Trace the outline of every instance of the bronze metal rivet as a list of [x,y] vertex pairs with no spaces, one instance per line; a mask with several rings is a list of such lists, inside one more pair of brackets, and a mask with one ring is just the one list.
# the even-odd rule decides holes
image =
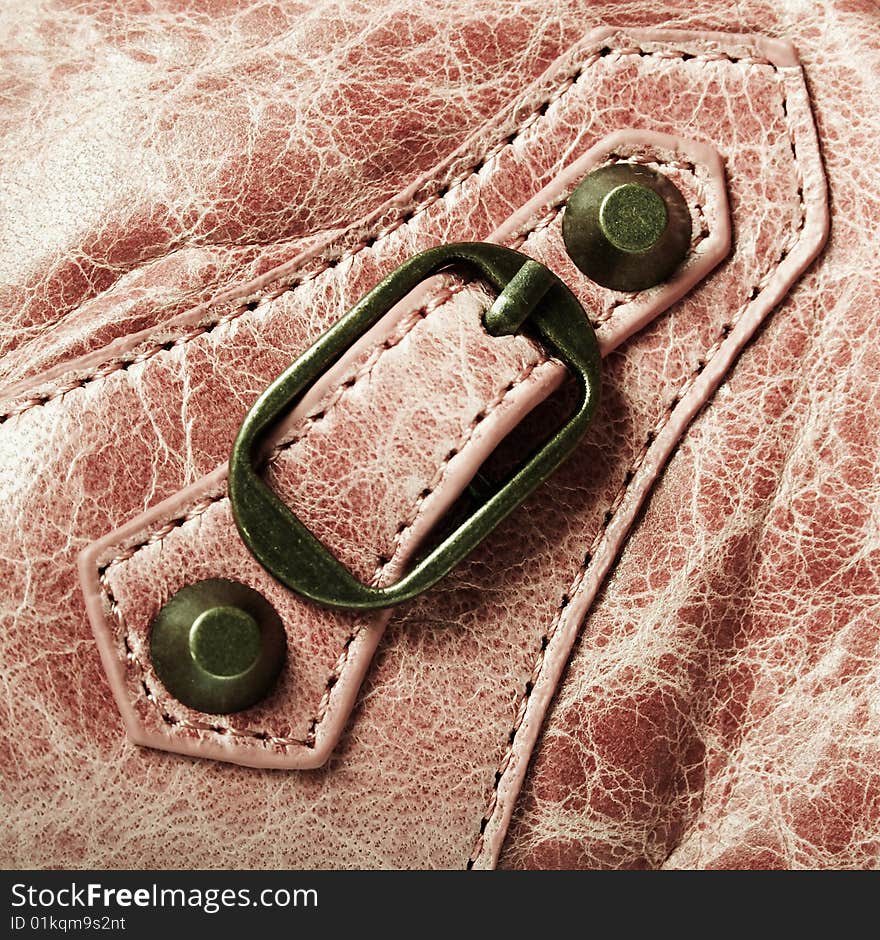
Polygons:
[[286,634],[278,614],[263,596],[248,586],[226,579],[208,579],[186,586],[175,593],[161,609],[153,622],[150,649],[151,660],[159,678],[171,694],[186,706],[206,713],[223,714],[244,710],[262,700],[273,687],[286,659]]
[[677,187],[663,175],[639,164],[619,163],[596,169],[583,180],[568,199],[562,223],[563,238],[569,255],[581,271],[597,283],[614,290],[632,292],[647,289],[669,278],[687,255],[691,241],[691,218],[687,205]]

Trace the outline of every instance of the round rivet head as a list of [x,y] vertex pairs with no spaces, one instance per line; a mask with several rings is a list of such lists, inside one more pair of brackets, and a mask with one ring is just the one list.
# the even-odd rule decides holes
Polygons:
[[686,257],[691,243],[691,218],[687,205],[677,187],[665,176],[641,165],[621,163],[600,168],[586,176],[568,199],[562,223],[563,238],[569,255],[580,270],[594,281],[610,289],[629,292],[644,290],[666,280]]
[[158,613],[152,625],[150,654],[156,673],[169,692],[187,707],[210,714],[226,714],[249,708],[264,698],[274,686],[286,659],[286,637],[283,625],[276,611],[262,595],[246,585],[223,579],[209,579],[186,586],[173,595]]

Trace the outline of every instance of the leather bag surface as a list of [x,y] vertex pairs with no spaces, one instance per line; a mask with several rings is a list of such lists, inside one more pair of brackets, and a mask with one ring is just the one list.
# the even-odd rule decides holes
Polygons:
[[[872,0],[681,3],[447,3],[75,3],[0,4],[2,186],[0,190],[0,482],[2,865],[12,868],[867,868],[877,866],[880,816],[880,489],[878,479],[880,12]],[[460,566],[428,593],[374,620],[307,609],[257,569],[230,526],[221,471],[241,420],[264,387],[378,280],[415,252],[443,242],[494,238],[555,269],[582,301],[604,351],[601,407],[579,450]],[[395,571],[489,451],[521,419],[525,440],[553,417],[559,365],[524,336],[487,340],[477,325],[493,297],[475,281],[438,280],[330,378],[288,428],[272,482],[363,578]],[[294,669],[273,698],[238,717],[208,719],[182,710],[157,683],[145,656],[152,617],[182,581],[231,576],[255,583],[283,613]],[[590,159],[642,162],[672,176],[686,197],[695,225],[690,263],[701,265],[681,290],[622,296],[587,283],[566,257],[558,227],[571,167]]]

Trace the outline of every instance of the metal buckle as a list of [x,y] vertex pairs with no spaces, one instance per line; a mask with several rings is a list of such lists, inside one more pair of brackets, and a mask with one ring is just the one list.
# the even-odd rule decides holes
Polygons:
[[[236,525],[243,541],[261,565],[288,588],[324,606],[354,610],[387,608],[425,592],[460,562],[573,451],[595,411],[600,383],[600,358],[597,340],[583,308],[560,279],[541,264],[513,250],[486,243],[456,243],[430,249],[411,258],[380,282],[266,389],[245,418],[234,443],[229,464],[228,489]],[[391,586],[374,587],[357,580],[305,526],[256,473],[255,460],[259,444],[272,425],[342,353],[423,280],[451,264],[470,264],[501,293],[483,318],[487,331],[494,337],[515,332],[527,321],[547,351],[561,360],[574,375],[580,388],[577,410],[565,425],[452,533]]]

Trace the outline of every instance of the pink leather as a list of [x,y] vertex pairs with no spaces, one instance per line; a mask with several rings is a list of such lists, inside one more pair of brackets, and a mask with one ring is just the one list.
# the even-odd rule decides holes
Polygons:
[[[523,155],[507,149],[516,190],[494,191],[483,168],[478,199],[462,184],[446,197],[458,231],[484,234],[553,177],[560,154],[625,123],[709,139],[726,157],[736,249],[729,264],[608,359],[604,415],[579,456],[523,508],[472,561],[390,623],[340,748],[322,771],[280,774],[181,758],[127,744],[87,626],[72,567],[78,549],[217,466],[262,375],[276,373],[375,276],[363,251],[338,290],[314,277],[291,308],[288,294],[252,312],[212,302],[187,340],[173,327],[127,349],[139,302],[161,324],[182,307],[158,303],[139,279],[157,276],[155,292],[197,300],[252,272],[242,252],[216,269],[146,263],[137,246],[117,249],[131,271],[92,308],[72,284],[83,268],[51,266],[37,237],[14,239],[6,261],[16,290],[46,303],[10,326],[9,379],[17,381],[83,351],[95,353],[89,372],[20,385],[3,431],[5,627],[4,803],[17,805],[4,821],[4,847],[11,863],[135,865],[451,865],[490,862],[498,844],[496,774],[506,775],[510,736],[539,733],[520,706],[559,605],[571,609],[570,586],[641,446],[754,287],[772,292],[776,255],[807,230],[799,208],[823,189],[814,154],[798,145],[799,179],[787,130],[803,135],[807,101],[795,70],[701,55],[691,59],[603,55],[609,76],[588,89],[601,103],[586,122],[575,112]],[[871,317],[877,263],[857,224],[864,183],[846,175],[855,164],[877,178],[869,159],[853,163],[849,100],[834,75],[870,49],[872,7],[822,5],[830,26],[821,40],[811,17],[780,4],[748,7],[743,28],[793,38],[801,51],[819,109],[820,136],[839,144],[829,160],[835,205],[847,206],[836,245],[775,312],[712,403],[685,435],[591,615],[544,733],[501,859],[507,865],[871,864],[873,771],[872,514],[875,505]],[[388,100],[377,132],[375,96],[356,88],[338,99],[364,116],[352,137],[371,155],[356,162],[371,183],[351,186],[351,219],[365,214],[451,149],[604,14],[637,26],[657,17],[641,5],[547,15],[523,4],[487,50],[485,20],[468,27],[411,9],[376,13],[390,28],[346,68],[380,70]],[[265,255],[257,244],[267,233],[233,233],[260,259],[294,257],[288,237],[312,241],[317,253],[282,268],[281,279],[322,264],[319,226],[339,224],[339,189],[314,187],[315,160],[281,208],[238,187],[245,215],[275,226]],[[189,222],[179,208],[194,192],[185,179],[158,174],[169,200],[140,183],[135,200],[119,197],[116,224],[140,197],[194,228],[239,224],[218,176],[199,172],[197,196],[216,210]],[[94,258],[93,244],[144,227],[66,220],[58,171],[22,225],[58,216],[59,258]],[[252,58],[261,80],[277,82],[278,55],[295,60],[320,23],[322,43],[346,45],[317,9],[298,23],[240,20],[274,50]],[[34,135],[27,166],[11,161],[14,194],[58,151],[47,114],[33,108],[34,121],[10,120],[6,151],[21,152],[16,133]],[[83,10],[63,16],[85,19],[133,60],[161,29],[141,14],[137,26]],[[457,71],[445,125],[437,134],[437,110],[413,108],[414,90],[437,81],[438,57]],[[450,168],[452,178],[541,100],[544,90],[475,137]],[[263,136],[257,178],[268,185],[297,161],[285,134]],[[57,107],[83,107],[118,60],[108,55]],[[424,28],[421,57],[400,57],[397,17]],[[727,9],[688,6],[678,23],[729,28]],[[421,196],[418,182],[367,229],[387,226]],[[179,34],[191,55],[210,44],[217,24]],[[163,85],[149,92],[175,116],[198,98],[171,100]],[[303,88],[270,98],[281,107],[312,107]],[[68,28],[39,57],[61,56],[79,35]],[[14,16],[21,47],[34,48],[27,13]],[[233,115],[239,102],[226,82],[216,100]],[[189,159],[217,167],[201,136]],[[150,142],[145,149],[174,166],[174,150]],[[388,83],[389,60],[417,77]],[[199,229],[189,257],[211,258]],[[104,347],[120,336],[132,366]],[[69,278],[73,307],[57,303]],[[705,387],[679,413],[682,425]],[[255,180],[236,164],[230,178]],[[131,119],[123,100],[117,127]]]
[[[260,767],[307,768],[322,765],[338,742],[389,615],[322,611],[289,591],[264,572],[238,537],[225,488],[225,467],[220,469],[89,547],[79,560],[84,590],[99,649],[130,737],[139,744]],[[565,368],[524,336],[491,338],[480,322],[493,297],[481,285],[447,275],[422,285],[392,310],[303,398],[270,448],[269,481],[314,533],[362,580],[382,585],[396,581],[409,558],[507,434],[565,380]],[[730,249],[730,223],[721,158],[707,145],[642,131],[620,131],[592,146],[487,239],[506,242],[563,270],[565,280],[587,309],[595,309],[603,347],[609,350],[680,297],[720,262]],[[184,707],[164,690],[149,661],[150,627],[161,606],[181,587],[211,576],[246,582],[270,599],[286,624],[289,658],[277,692],[257,707],[233,716],[207,716]],[[561,235],[560,210],[579,181],[594,167],[627,159],[666,172],[693,207],[692,249],[671,281],[629,298],[599,288],[568,260]]]

